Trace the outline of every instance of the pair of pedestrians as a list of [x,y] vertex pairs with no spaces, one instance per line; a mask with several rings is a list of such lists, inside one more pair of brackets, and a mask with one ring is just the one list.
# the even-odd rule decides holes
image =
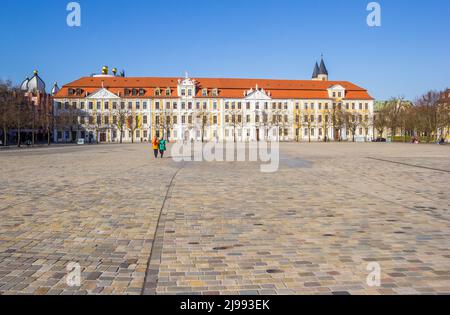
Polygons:
[[164,156],[165,151],[167,150],[166,145],[167,145],[167,141],[162,138],[161,139],[157,139],[155,136],[152,141],[152,147],[154,151],[154,154],[155,158],[158,158],[158,152],[161,156],[162,159]]

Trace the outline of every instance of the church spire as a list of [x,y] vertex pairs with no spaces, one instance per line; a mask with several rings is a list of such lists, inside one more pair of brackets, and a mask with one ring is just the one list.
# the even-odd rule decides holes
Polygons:
[[319,75],[324,75],[328,76],[328,72],[324,62],[323,55],[321,57],[321,61],[319,69]]
[[312,79],[316,79],[318,77],[319,73],[319,67],[317,62],[316,61],[314,70],[313,72]]

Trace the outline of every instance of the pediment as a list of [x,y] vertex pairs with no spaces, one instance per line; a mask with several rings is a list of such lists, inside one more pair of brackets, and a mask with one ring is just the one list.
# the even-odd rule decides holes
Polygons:
[[101,88],[103,89],[100,89],[95,92],[87,97],[87,99],[117,99],[121,98],[119,97],[105,88]]
[[251,89],[245,93],[245,99],[248,100],[270,100],[272,99],[270,93],[267,93],[264,89],[260,89],[256,88],[255,90],[253,89]]

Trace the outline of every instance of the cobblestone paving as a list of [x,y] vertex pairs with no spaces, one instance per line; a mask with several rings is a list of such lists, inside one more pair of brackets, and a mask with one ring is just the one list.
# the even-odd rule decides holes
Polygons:
[[[431,145],[375,144],[281,144],[281,168],[274,174],[260,173],[259,163],[241,162],[209,162],[175,163],[172,159],[152,160],[149,146],[139,145],[52,148],[17,152],[0,152],[0,294],[323,294],[450,294],[450,148]],[[67,287],[66,266],[72,261],[83,267],[81,287]],[[369,273],[367,267],[372,261],[381,265],[381,287],[368,287],[366,280]]]

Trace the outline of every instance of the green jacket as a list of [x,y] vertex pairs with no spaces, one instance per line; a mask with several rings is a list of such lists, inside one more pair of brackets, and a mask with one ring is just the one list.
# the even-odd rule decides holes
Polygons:
[[166,145],[167,141],[165,140],[161,140],[159,144],[159,150],[162,151],[166,151]]

